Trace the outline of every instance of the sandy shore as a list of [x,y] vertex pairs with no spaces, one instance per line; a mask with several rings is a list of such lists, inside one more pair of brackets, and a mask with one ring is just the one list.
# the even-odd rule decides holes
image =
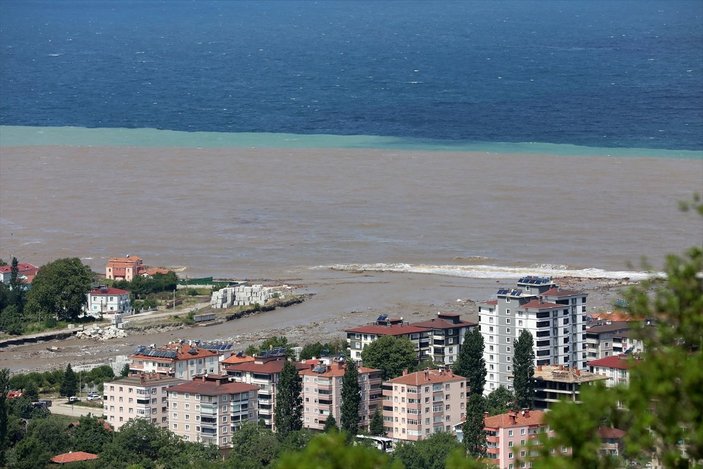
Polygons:
[[[273,335],[286,335],[291,342],[301,344],[317,341],[325,341],[344,336],[344,329],[373,321],[382,313],[401,316],[409,322],[429,319],[441,311],[459,312],[465,319],[477,321],[477,302],[490,298],[500,286],[513,284],[515,280],[471,279],[433,275],[386,273],[351,273],[319,271],[309,278],[300,280],[296,287],[297,293],[309,293],[313,296],[303,303],[212,326],[151,331],[105,342],[73,338],[0,350],[0,367],[8,367],[14,372],[64,368],[67,363],[80,364],[107,363],[116,356],[129,354],[140,344],[160,344],[176,339],[233,340],[240,350]],[[589,310],[607,310],[625,283],[612,280],[572,279],[560,280],[563,287],[580,289],[589,294]],[[60,352],[50,352],[47,347],[60,347]]]

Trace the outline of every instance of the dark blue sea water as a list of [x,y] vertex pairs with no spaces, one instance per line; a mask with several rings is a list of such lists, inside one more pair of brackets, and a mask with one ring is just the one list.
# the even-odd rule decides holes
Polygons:
[[703,2],[699,1],[316,1],[1,1],[0,6],[0,125],[170,129],[188,131],[356,135],[372,135],[457,142],[536,142],[605,147],[632,147],[702,150],[703,138]]

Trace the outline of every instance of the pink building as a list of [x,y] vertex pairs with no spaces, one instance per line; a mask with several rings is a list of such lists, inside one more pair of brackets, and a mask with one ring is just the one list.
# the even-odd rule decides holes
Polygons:
[[484,417],[487,445],[487,460],[495,464],[501,469],[515,469],[519,467],[531,467],[526,460],[530,453],[527,446],[530,441],[538,438],[538,434],[545,431],[547,427],[544,423],[544,412],[533,410],[526,410],[518,412],[513,411],[498,415]]
[[168,428],[168,405],[166,388],[183,383],[184,381],[160,374],[139,374],[104,383],[103,409],[108,423],[116,430],[132,419],[142,418],[157,426]]
[[443,370],[425,370],[401,376],[383,383],[383,406],[384,428],[389,437],[401,440],[417,441],[436,433],[445,431],[450,432],[458,422],[465,420],[465,407],[467,386],[465,378]]
[[[307,369],[298,371],[302,378],[303,392],[303,426],[311,429],[322,430],[328,417],[333,416],[339,426],[341,419],[342,387],[343,378],[346,370],[346,364],[341,361],[331,361],[327,359],[323,361],[313,360]],[[358,371],[359,375],[358,379],[361,395],[361,400],[359,408],[360,428],[367,429],[376,410],[382,404],[382,371],[373,368],[359,367]]]
[[216,445],[222,448],[231,447],[231,435],[235,432],[246,422],[257,422],[256,406],[258,386],[230,381],[229,377],[221,375],[204,375],[196,377],[191,381],[168,388],[169,416],[169,430],[189,441]]
[[136,277],[142,274],[145,268],[142,259],[136,256],[129,256],[124,257],[110,258],[106,266],[106,279],[133,281],[132,280]]

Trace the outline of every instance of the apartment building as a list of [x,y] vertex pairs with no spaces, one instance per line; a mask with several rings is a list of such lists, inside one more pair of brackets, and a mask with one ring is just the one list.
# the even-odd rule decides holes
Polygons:
[[627,348],[627,340],[632,323],[624,321],[620,322],[611,322],[597,322],[586,329],[586,350],[588,360],[595,360],[606,357],[624,353]]
[[[325,422],[330,415],[339,423],[341,419],[341,413],[343,378],[348,365],[342,360],[321,359],[323,360],[312,360],[305,363],[308,367],[299,371],[302,378],[303,418],[303,427],[323,431]],[[360,428],[367,429],[377,408],[382,405],[382,371],[372,368],[358,367],[358,379],[361,401],[359,406]]]
[[409,339],[414,345],[419,361],[430,357],[436,364],[448,365],[457,360],[466,332],[476,327],[476,323],[462,320],[459,314],[439,312],[437,317],[431,320],[414,323],[404,323],[403,318],[392,318],[385,315],[379,316],[375,323],[346,330],[348,344],[351,358],[357,361],[361,361],[361,353],[365,347],[380,337],[387,336],[403,337]]
[[189,380],[196,376],[208,373],[220,373],[219,355],[216,351],[201,348],[187,343],[175,342],[161,347],[147,346],[138,346],[134,354],[129,356],[130,372],[143,373],[158,373],[173,376],[180,379]]
[[168,428],[168,409],[167,388],[183,383],[185,381],[162,374],[156,373],[148,374],[142,373],[104,383],[103,408],[107,421],[115,430],[119,430],[124,424],[133,419],[139,418],[148,420],[155,425],[164,428]]
[[169,416],[169,430],[189,441],[216,445],[222,448],[231,447],[233,434],[246,422],[257,422],[256,402],[258,386],[230,381],[229,376],[208,374],[195,377],[190,381],[168,388]]
[[484,417],[484,429],[486,433],[487,448],[486,453],[486,461],[495,464],[501,469],[516,469],[520,467],[532,467],[526,460],[529,455],[527,446],[530,441],[538,438],[539,433],[545,432],[548,428],[544,422],[544,412],[536,410],[526,410],[518,412],[513,411],[498,415]]
[[384,428],[388,437],[400,440],[417,441],[439,432],[452,431],[455,425],[465,419],[465,411],[467,386],[465,378],[444,370],[426,370],[413,373],[407,373],[383,383],[383,408]]
[[606,380],[606,377],[585,370],[581,370],[569,368],[562,365],[541,365],[536,367],[534,376],[535,380],[535,392],[534,407],[537,409],[547,409],[560,400],[566,400],[574,402],[580,402],[580,391],[582,386],[588,384]]
[[614,387],[620,385],[629,385],[629,378],[630,356],[626,355],[618,355],[616,356],[610,356],[596,360],[589,361],[588,364],[590,371],[595,374],[605,377],[607,387]]
[[[283,353],[269,352],[256,357],[253,361],[248,361],[225,365],[224,369],[227,375],[237,382],[255,385],[259,388],[256,406],[259,420],[261,420],[266,428],[275,430],[275,424],[274,420],[277,389],[281,373],[287,359]],[[306,368],[305,364],[294,363],[298,370]]]
[[518,280],[516,288],[502,288],[497,291],[496,299],[479,304],[479,323],[485,346],[484,354],[487,370],[487,377],[484,393],[488,394],[502,385],[508,389],[512,390],[514,343],[524,329],[533,335],[535,358],[535,365],[562,365],[577,369],[586,369],[586,354],[583,347],[584,342],[586,313],[586,293],[561,289],[548,277],[527,276]]

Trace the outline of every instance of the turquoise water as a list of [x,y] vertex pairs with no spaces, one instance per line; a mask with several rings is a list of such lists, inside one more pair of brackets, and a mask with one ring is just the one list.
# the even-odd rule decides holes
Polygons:
[[542,154],[564,156],[654,157],[662,158],[703,159],[703,151],[650,149],[646,148],[607,148],[531,142],[516,143],[508,142],[469,142],[360,135],[341,135],[270,133],[193,132],[151,129],[55,127],[0,126],[0,147],[54,145],[77,146],[115,146],[172,148],[321,148],[441,151],[458,151],[492,153]]

